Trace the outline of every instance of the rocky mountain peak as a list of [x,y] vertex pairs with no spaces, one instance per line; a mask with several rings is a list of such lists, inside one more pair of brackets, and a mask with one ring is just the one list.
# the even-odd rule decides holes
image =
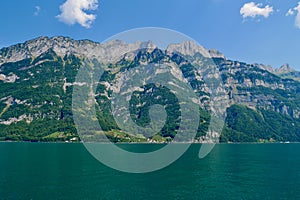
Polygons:
[[296,71],[294,69],[290,67],[290,65],[286,63],[287,64],[282,65],[280,68],[276,69],[276,73],[279,74],[284,74]]
[[205,57],[210,58],[211,56],[208,51],[208,50],[203,47],[204,46],[198,45],[192,41],[186,41],[179,44],[170,44],[167,48],[167,52],[175,52],[179,53],[183,55],[193,56],[197,53],[199,53]]
[[96,43],[89,42],[91,41],[85,40],[77,41],[67,37],[63,37],[59,36],[50,38],[43,36],[32,40],[27,41],[24,43],[17,44],[9,47],[4,48],[0,50],[0,65],[5,62],[14,62],[22,60],[28,58],[35,58],[51,49],[58,55],[63,56],[70,52],[75,54],[77,50],[81,51],[84,50],[78,47],[85,46],[89,46]]
[[268,71],[272,73],[276,73],[275,72],[276,69],[269,65],[259,64],[256,63],[253,65],[261,69]]
[[141,50],[142,48],[147,49],[154,49],[158,47],[153,43],[153,42],[149,40],[150,41],[141,42],[140,46]]
[[287,63],[278,68],[273,68],[272,66],[268,65],[259,64],[255,64],[253,65],[259,68],[267,71],[280,76],[291,73],[291,72],[296,73],[300,73],[298,72],[294,69]]
[[209,53],[212,58],[219,58],[226,59],[224,55],[225,54],[223,54],[219,51],[215,49],[211,49],[210,51],[209,49]]

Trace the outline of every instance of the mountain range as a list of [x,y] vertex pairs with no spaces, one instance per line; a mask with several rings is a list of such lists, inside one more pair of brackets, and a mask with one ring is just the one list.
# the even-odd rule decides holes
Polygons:
[[213,61],[218,72],[211,75],[220,78],[226,101],[226,110],[225,124],[218,136],[219,142],[300,142],[300,73],[286,64],[279,68],[274,68],[260,64],[249,64],[242,62],[229,60],[217,50],[209,50],[191,41],[186,41],[179,44],[171,44],[163,51],[150,41],[133,43],[129,44],[118,40],[110,41],[102,44],[87,40],[77,41],[67,37],[41,37],[23,43],[0,49],[0,140],[21,141],[79,141],[72,110],[72,95],[73,89],[76,84],[76,75],[86,59],[93,63],[98,62],[105,66],[105,71],[98,84],[95,96],[97,119],[108,138],[114,142],[165,142],[172,141],[177,132],[180,121],[180,110],[176,105],[176,100],[170,91],[159,85],[147,85],[138,90],[129,102],[132,121],[141,126],[147,126],[149,122],[149,107],[154,103],[162,104],[165,108],[168,116],[165,126],[156,134],[148,137],[133,134],[134,130],[122,131],[114,119],[111,104],[114,80],[118,77],[123,77],[126,70],[134,69],[141,65],[162,63],[169,66],[176,76],[183,82],[188,83],[195,93],[200,108],[194,112],[199,112],[200,118],[198,131],[196,136],[189,141],[196,142],[201,142],[205,141],[211,117],[211,112],[208,101],[211,95],[203,78],[204,69],[194,64],[197,60]]

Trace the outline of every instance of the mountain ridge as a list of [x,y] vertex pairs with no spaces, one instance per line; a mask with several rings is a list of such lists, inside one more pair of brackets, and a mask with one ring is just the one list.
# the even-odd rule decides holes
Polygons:
[[[227,60],[224,55],[216,50],[208,50],[189,41],[179,44],[171,45],[164,51],[160,50],[150,41],[126,44],[121,41],[112,41],[105,44],[95,43],[87,40],[77,41],[63,37],[57,37],[51,38],[44,37],[6,48],[0,49],[0,140],[67,141],[79,140],[72,117],[72,88],[76,85],[75,78],[82,61],[86,57],[93,59],[103,59],[109,63],[105,76],[99,83],[97,98],[98,107],[97,116],[100,123],[104,128],[111,140],[116,142],[129,141],[141,142],[145,140],[119,130],[110,113],[110,98],[111,90],[110,86],[115,76],[122,76],[127,69],[143,64],[159,62],[164,62],[170,66],[175,74],[183,74],[183,81],[189,82],[199,98],[199,103],[204,107],[209,95],[202,77],[203,70],[192,63],[188,64],[179,54],[188,55],[192,61],[199,59],[205,60],[209,59],[213,60],[220,73],[228,103],[226,125],[220,137],[220,142],[257,142],[280,141],[300,141],[300,96],[300,83],[287,77],[282,77],[269,71],[256,64],[251,64],[235,61]],[[176,119],[172,119],[161,133],[150,139],[152,141],[170,141],[176,132]],[[204,109],[200,111],[202,118],[195,141],[199,142],[204,141],[210,114]],[[135,119],[138,123],[147,124],[147,116],[142,112],[147,112],[147,108],[134,109],[136,116],[142,116]],[[151,94],[140,92],[141,99],[147,100],[156,93]],[[284,66],[281,71],[290,70],[289,66]],[[97,54],[89,53],[91,49],[97,50]],[[123,52],[133,51],[132,53],[123,55]],[[176,110],[169,110],[175,116]],[[163,90],[164,95],[169,95],[167,91]],[[110,57],[106,53],[116,55]],[[138,105],[148,105],[142,103]]]
[[[150,41],[138,41],[131,46],[129,45],[133,43],[128,43],[118,40],[114,40],[107,42],[103,43],[95,42],[91,40],[87,39],[75,40],[69,37],[61,36],[57,36],[49,37],[45,36],[41,36],[30,40],[23,42],[25,43],[20,43],[6,47],[0,48],[0,65],[5,62],[12,62],[31,57],[36,57],[42,54],[47,50],[51,48],[60,56],[62,57],[69,53],[75,54],[79,56],[91,56],[100,57],[103,55],[87,55],[85,49],[77,51],[73,48],[70,53],[66,49],[71,47],[80,48],[87,46],[90,48],[100,47],[99,49],[94,49],[101,52],[101,48],[106,48],[111,45],[118,45],[118,48],[123,45],[127,48],[131,51],[135,49],[142,48],[158,48]],[[184,55],[191,55],[197,52],[200,53],[206,57],[211,57],[227,59],[222,53],[215,49],[207,49],[200,45],[198,45],[191,41],[187,41],[181,43],[169,44],[165,51],[171,52],[176,51]],[[277,68],[268,65],[253,63],[255,65],[261,68],[277,75],[280,75],[298,71],[290,67],[288,63],[283,64],[281,67]],[[26,48],[25,52],[19,52],[20,58],[11,59],[7,59],[7,54],[14,54],[13,49]]]

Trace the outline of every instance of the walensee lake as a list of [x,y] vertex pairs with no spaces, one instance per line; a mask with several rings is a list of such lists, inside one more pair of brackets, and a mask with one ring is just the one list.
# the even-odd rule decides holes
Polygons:
[[[201,144],[193,144],[183,156],[171,165],[161,170],[145,174],[132,174],[120,172],[103,165],[89,154],[82,144],[78,143],[0,143],[0,199],[123,199],[133,200],[138,199],[219,199],[300,199],[300,144],[218,144],[208,156],[202,159],[197,158]],[[122,148],[140,151],[147,151],[161,147],[154,144],[121,144]]]

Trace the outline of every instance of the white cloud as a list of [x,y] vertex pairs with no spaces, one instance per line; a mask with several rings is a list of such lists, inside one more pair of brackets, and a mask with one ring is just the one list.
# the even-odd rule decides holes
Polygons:
[[254,18],[260,16],[262,16],[266,18],[274,11],[272,6],[268,5],[267,4],[264,8],[263,5],[261,3],[255,4],[254,2],[250,2],[245,4],[244,4],[242,8],[240,9],[240,13],[244,19],[245,18],[249,17]]
[[287,13],[286,12],[286,16],[293,16],[296,12],[295,25],[299,30],[300,28],[300,2],[298,2],[298,5],[296,7],[289,9]]
[[35,10],[34,15],[37,16],[38,16],[41,10],[41,7],[39,6],[35,6]]
[[286,12],[286,16],[289,16],[294,15],[294,10],[293,9],[289,9],[287,13]]
[[85,11],[92,11],[97,9],[98,7],[98,0],[67,0],[65,3],[60,6],[61,14],[56,17],[60,20],[60,21],[70,25],[75,25],[73,24],[77,23],[86,28],[90,28],[92,23],[96,18],[96,15],[92,14],[89,14]]
[[300,29],[300,1],[298,4],[294,9],[297,13],[295,22],[295,26],[299,29]]

